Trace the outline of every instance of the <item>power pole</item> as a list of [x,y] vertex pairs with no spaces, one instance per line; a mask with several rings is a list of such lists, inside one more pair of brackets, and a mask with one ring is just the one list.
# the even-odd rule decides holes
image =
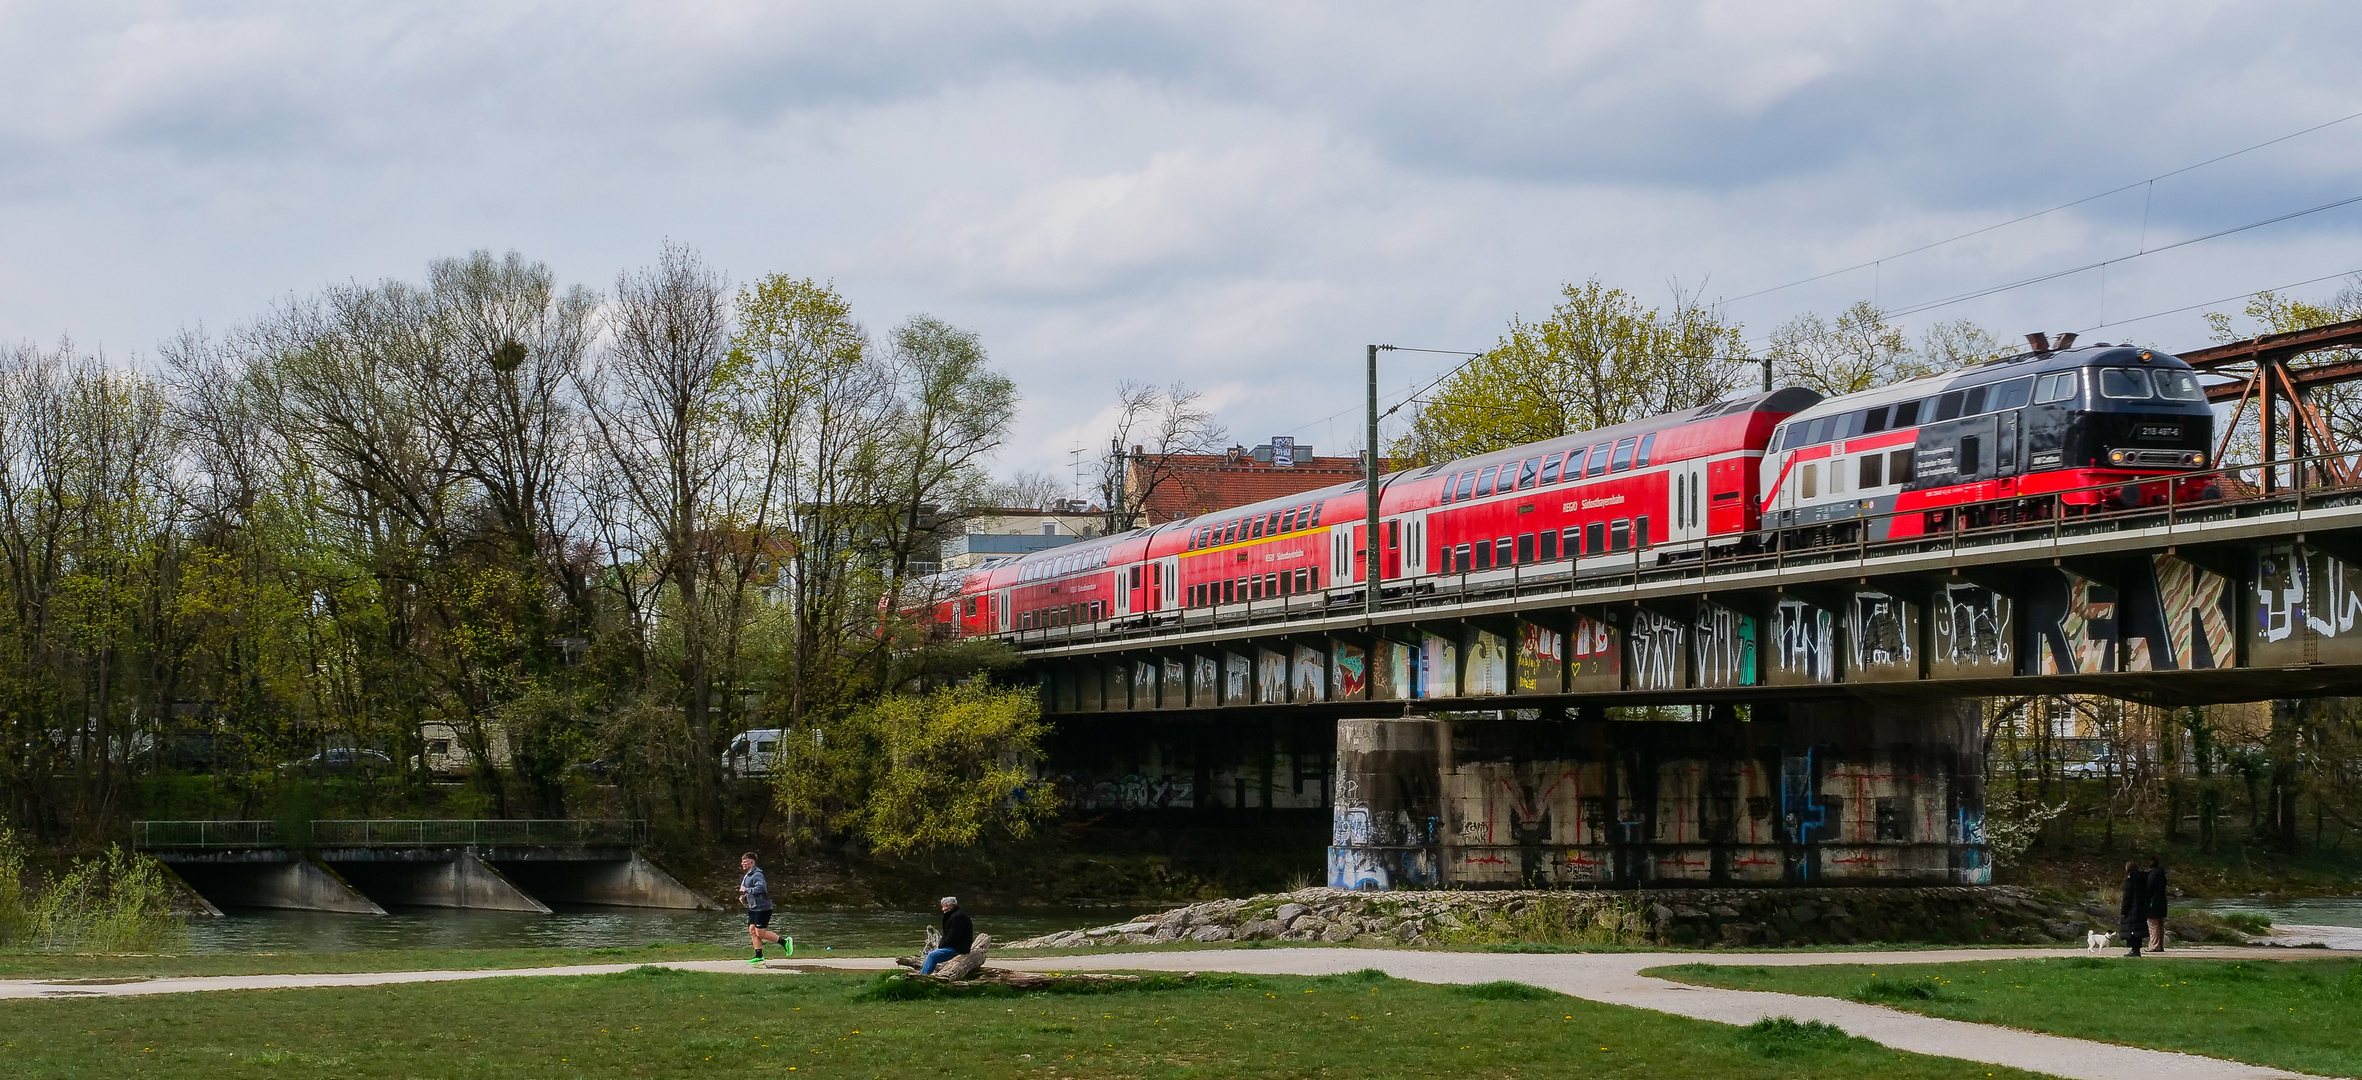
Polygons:
[[1379,426],[1377,356],[1380,346],[1374,344],[1367,346],[1367,408],[1365,442],[1365,542],[1366,562],[1365,585],[1365,615],[1373,624],[1378,611],[1382,562],[1381,557],[1379,473],[1376,454]]

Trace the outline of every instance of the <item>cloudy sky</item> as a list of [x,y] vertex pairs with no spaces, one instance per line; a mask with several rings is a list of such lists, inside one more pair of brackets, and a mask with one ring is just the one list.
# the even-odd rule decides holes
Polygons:
[[[774,271],[833,279],[875,330],[922,310],[979,331],[1027,397],[1004,467],[1054,470],[1099,432],[1117,379],[1184,380],[1209,392],[1239,442],[1292,433],[1324,450],[1355,444],[1364,343],[1485,348],[1512,315],[1546,312],[1561,283],[1595,277],[1662,301],[1674,281],[1726,299],[1754,342],[1799,311],[1832,312],[1863,298],[1895,310],[2112,258],[2109,267],[1921,312],[1905,322],[1970,317],[2009,337],[2037,328],[2174,346],[2202,343],[2208,302],[2320,277],[2297,292],[2326,295],[2362,263],[2362,203],[2148,255],[2141,251],[2362,194],[2362,118],[2145,185],[2145,179],[2362,111],[2351,64],[2362,8],[2332,3],[1575,2],[1552,4],[732,4],[0,3],[0,341],[73,339],[131,361],[183,325],[227,326],[328,281],[418,276],[432,257],[513,248],[601,288],[671,240],[693,246],[740,282]],[[2130,183],[2131,190],[1914,255],[1897,253]],[[1433,377],[1447,357],[1388,356],[1390,390]],[[1877,264],[1778,292],[1760,291],[1865,262]]]

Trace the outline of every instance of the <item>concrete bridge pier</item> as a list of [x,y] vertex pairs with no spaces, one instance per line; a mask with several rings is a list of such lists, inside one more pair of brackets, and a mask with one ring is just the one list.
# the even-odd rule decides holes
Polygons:
[[551,914],[551,909],[470,850],[450,852],[371,851],[362,857],[347,856],[336,861],[363,891],[383,902],[411,906]]
[[1329,885],[1357,889],[1420,887],[1771,887],[1855,884],[1967,885],[1991,882],[1984,832],[1980,729],[1974,703],[1961,699],[1857,699],[1755,705],[1753,721],[1631,722],[1588,718],[1519,720],[1508,712],[1338,720]]
[[229,857],[218,856],[201,861],[170,860],[171,867],[194,890],[211,904],[234,906],[356,914],[385,915],[386,910],[329,866],[286,851],[243,852]]

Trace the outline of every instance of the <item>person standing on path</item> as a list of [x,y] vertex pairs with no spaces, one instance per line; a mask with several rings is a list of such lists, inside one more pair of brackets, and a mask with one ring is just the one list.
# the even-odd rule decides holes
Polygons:
[[942,916],[942,925],[936,948],[927,952],[922,960],[920,975],[932,974],[937,965],[954,957],[965,954],[972,946],[974,937],[972,921],[967,913],[960,906],[956,897],[946,896],[939,900]]
[[742,879],[739,890],[747,910],[748,932],[755,953],[748,963],[758,965],[764,963],[763,948],[766,943],[776,943],[782,940],[781,935],[769,930],[768,925],[773,912],[773,902],[768,891],[767,878],[758,865],[753,852],[745,852],[741,859]]
[[2168,912],[2167,875],[2159,857],[2152,855],[2145,877],[2145,914],[2148,930],[2148,940],[2151,951],[2163,951],[2165,944],[2165,922]]
[[2119,932],[2129,946],[2128,957],[2139,957],[2147,930],[2148,890],[2148,876],[2139,869],[2135,863],[2128,861],[2125,866],[2125,879],[2121,891],[2119,915]]

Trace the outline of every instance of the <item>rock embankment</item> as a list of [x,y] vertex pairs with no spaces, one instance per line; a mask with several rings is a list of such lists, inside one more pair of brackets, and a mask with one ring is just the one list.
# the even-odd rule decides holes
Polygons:
[[[2024,888],[1992,887],[1660,890],[1650,891],[1491,891],[1361,892],[1323,888],[1206,902],[1137,917],[1129,922],[1045,935],[1008,944],[1006,948],[1059,948],[1175,942],[1278,941],[1428,946],[1514,944],[1743,947],[1867,943],[2083,943],[2086,931],[2113,929],[2113,913],[2079,904],[2043,898]],[[2178,940],[2242,940],[2238,935],[2210,921],[2177,918],[2170,930]]]

